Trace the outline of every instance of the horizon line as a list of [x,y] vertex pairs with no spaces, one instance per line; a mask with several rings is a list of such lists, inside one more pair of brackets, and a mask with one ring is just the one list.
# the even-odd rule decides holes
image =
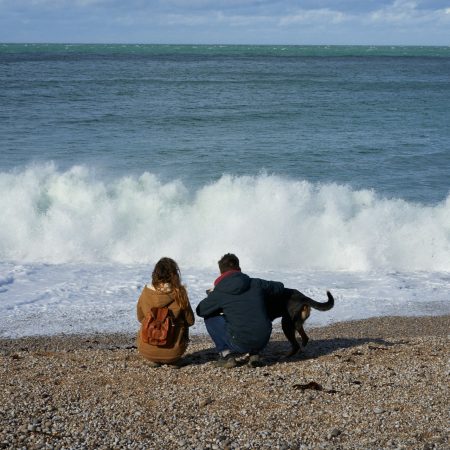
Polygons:
[[0,41],[0,45],[145,45],[178,46],[221,46],[225,47],[229,46],[233,46],[278,47],[362,47],[436,47],[449,48],[450,45],[446,44],[328,44],[324,43],[320,44],[261,44],[239,43],[162,43],[140,42],[68,42],[30,41],[4,42]]

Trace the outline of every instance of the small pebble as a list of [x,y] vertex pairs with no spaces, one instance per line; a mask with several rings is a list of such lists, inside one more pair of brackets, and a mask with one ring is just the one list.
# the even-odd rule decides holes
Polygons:
[[212,403],[213,401],[210,397],[206,397],[208,398],[205,398],[201,400],[200,399],[199,405],[200,407],[204,407]]
[[[180,448],[204,450],[270,449],[289,450],[380,448],[444,450],[450,448],[446,428],[447,397],[443,395],[442,381],[448,374],[447,358],[449,319],[423,318],[417,319],[395,318],[395,327],[389,325],[383,333],[378,321],[342,323],[312,332],[307,356],[280,363],[278,357],[288,345],[284,337],[275,333],[264,354],[268,364],[259,371],[247,369],[245,364],[229,370],[213,368],[211,363],[216,357],[209,339],[193,335],[186,360],[194,362],[181,371],[149,370],[134,348],[135,335],[99,335],[89,338],[89,346],[77,336],[13,339],[0,338],[0,385],[5,389],[0,389],[0,447],[15,449],[52,448],[109,448],[113,449]],[[388,351],[369,351],[369,333],[389,343]],[[325,387],[323,392],[292,390],[291,385],[312,383]],[[397,331],[399,322],[414,335],[407,339]],[[51,352],[51,356],[33,356],[34,352]],[[11,361],[10,354],[20,354],[20,361]],[[336,396],[326,392],[331,387],[339,392]],[[122,369],[124,360],[129,366],[125,373]],[[378,418],[368,427],[369,417]],[[62,372],[61,362],[69,368]],[[327,341],[327,348],[318,346]],[[441,329],[441,335],[432,334]]]
[[336,428],[332,430],[329,434],[329,438],[333,438],[339,436],[341,433],[342,432],[338,429]]

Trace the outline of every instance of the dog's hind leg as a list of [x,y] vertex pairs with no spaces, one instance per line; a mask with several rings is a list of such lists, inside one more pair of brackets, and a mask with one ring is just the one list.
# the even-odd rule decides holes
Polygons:
[[303,347],[304,347],[308,344],[309,338],[304,330],[303,325],[307,318],[310,316],[311,308],[309,305],[305,305],[301,308],[299,316],[297,318],[294,322],[296,330],[297,330],[301,337]]
[[[281,322],[282,328],[285,335],[291,345],[291,350],[284,357],[290,357],[297,353],[300,349],[300,346],[297,341],[295,335],[296,330],[294,324],[289,316],[283,314]],[[303,335],[302,338],[303,340]]]
[[307,344],[309,340],[309,338],[304,330],[303,326],[299,327],[301,328],[297,328],[297,330],[299,333],[301,337],[302,341],[302,345],[305,347]]

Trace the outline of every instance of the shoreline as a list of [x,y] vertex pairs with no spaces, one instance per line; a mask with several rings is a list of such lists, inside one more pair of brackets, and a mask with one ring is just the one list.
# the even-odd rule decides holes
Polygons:
[[449,448],[448,429],[448,352],[450,315],[417,317],[384,317],[337,323],[322,327],[305,329],[311,340],[302,352],[287,360],[279,359],[290,346],[275,327],[270,343],[263,354],[266,363],[263,367],[250,369],[243,360],[236,369],[222,369],[212,366],[216,356],[210,340],[206,335],[194,335],[184,359],[186,365],[177,370],[166,366],[155,369],[149,367],[135,350],[135,334],[103,334],[1,338],[0,448],[118,448],[219,449],[270,448],[289,449],[341,448],[346,449],[378,449],[383,448],[440,449]]
[[[450,332],[450,313],[440,315],[410,316],[377,316],[368,318],[337,322],[325,325],[311,326],[306,321],[305,330],[312,340],[326,336],[330,338],[335,337],[395,338],[404,337],[413,337],[418,335],[447,337]],[[0,337],[0,352],[16,349],[36,350],[41,349],[50,350],[67,350],[100,348],[113,342],[117,343],[115,348],[127,348],[135,345],[135,341],[138,330],[137,326],[135,332],[91,332],[32,335],[17,337]],[[190,334],[190,345],[214,345],[207,334]],[[271,341],[284,340],[280,322],[273,325]],[[300,341],[298,334],[296,338]]]

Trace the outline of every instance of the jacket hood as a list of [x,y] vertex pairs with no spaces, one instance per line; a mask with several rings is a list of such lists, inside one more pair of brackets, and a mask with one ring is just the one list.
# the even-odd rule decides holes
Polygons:
[[166,289],[163,293],[159,290],[157,290],[150,284],[145,286],[144,292],[146,296],[151,297],[152,303],[157,307],[164,307],[168,305],[175,300],[170,296],[171,291]]
[[228,294],[237,295],[242,293],[246,291],[250,288],[251,280],[249,276],[240,272],[234,272],[224,278],[215,286],[214,290],[222,292]]

